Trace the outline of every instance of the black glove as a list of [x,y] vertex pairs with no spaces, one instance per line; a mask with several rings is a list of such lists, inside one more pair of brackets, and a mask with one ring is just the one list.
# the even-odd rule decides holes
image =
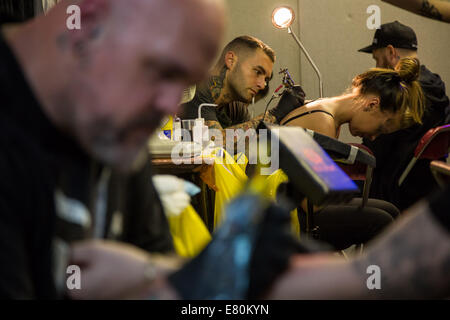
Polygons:
[[308,253],[328,251],[332,251],[332,248],[322,243],[310,240],[302,240],[302,243],[294,237],[291,228],[291,217],[288,211],[276,206],[271,206],[266,213],[258,234],[250,266],[250,280],[248,294],[248,299],[258,299],[262,297],[272,285],[276,278],[288,268],[290,257],[295,254],[300,253]]
[[272,115],[276,117],[278,123],[280,123],[283,118],[292,111],[297,108],[304,105],[305,98],[305,94],[301,86],[297,85],[292,88],[285,89],[279,102],[278,105],[269,111]]

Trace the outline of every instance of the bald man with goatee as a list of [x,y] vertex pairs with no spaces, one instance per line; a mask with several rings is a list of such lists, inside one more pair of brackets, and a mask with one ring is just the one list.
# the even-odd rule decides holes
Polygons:
[[[63,1],[47,13],[23,24],[2,26],[0,37],[0,131],[0,178],[0,297],[23,299],[55,299],[67,295],[66,268],[70,254],[68,249],[73,241],[97,238],[121,239],[144,248],[151,239],[136,239],[136,234],[144,233],[150,222],[143,216],[116,217],[107,215],[105,208],[129,196],[118,193],[115,198],[107,198],[110,174],[116,172],[131,176],[137,158],[146,147],[149,136],[155,130],[166,115],[176,113],[184,89],[204,79],[217,52],[224,28],[224,10],[222,0],[95,0]],[[66,12],[70,5],[78,5],[81,13],[81,30],[69,30],[66,23],[69,16]],[[150,208],[159,201],[154,192],[140,196],[148,198],[145,203]]]

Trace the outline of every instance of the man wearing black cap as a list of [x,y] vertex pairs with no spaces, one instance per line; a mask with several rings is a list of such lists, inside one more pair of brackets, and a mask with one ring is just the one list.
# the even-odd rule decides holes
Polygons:
[[[432,190],[436,185],[429,168],[429,160],[419,160],[400,187],[398,185],[398,179],[412,157],[414,150],[422,136],[430,129],[450,122],[450,111],[449,100],[445,93],[445,84],[438,75],[431,72],[422,64],[419,80],[427,100],[426,110],[421,123],[394,133],[380,136],[373,141],[364,138],[364,143],[373,151],[377,159],[377,167],[374,172],[374,178],[371,188],[371,197],[384,199],[393,203],[401,209],[405,209]],[[417,37],[412,28],[395,21],[381,25],[380,29],[376,30],[372,44],[359,50],[360,52],[371,53],[376,63],[376,67],[389,68],[393,69],[400,59],[407,57],[418,58],[417,52],[418,48]]]
[[414,58],[417,57],[417,51],[418,47],[416,35],[412,28],[411,28],[397,21],[389,23],[381,25],[379,29],[376,30],[372,44],[359,50],[359,52],[372,53],[377,67],[388,68],[393,69],[397,63],[401,58],[410,57]]
[[[183,89],[203,79],[216,54],[224,25],[223,4],[221,0],[127,0],[84,0],[76,2],[83,14],[82,29],[75,32],[66,28],[67,8],[73,1],[62,0],[44,16],[40,16],[23,24],[1,26],[0,35],[0,299],[61,299],[71,291],[66,281],[71,244],[78,240],[104,238],[126,241],[149,251],[166,251],[173,243],[155,190],[149,177],[149,170],[135,171],[135,164],[141,154],[146,153],[149,136],[157,129],[165,116],[177,112]],[[116,279],[105,280],[97,274],[93,277],[101,282],[103,292],[107,283],[114,284]],[[194,13],[200,16],[192,21]]]

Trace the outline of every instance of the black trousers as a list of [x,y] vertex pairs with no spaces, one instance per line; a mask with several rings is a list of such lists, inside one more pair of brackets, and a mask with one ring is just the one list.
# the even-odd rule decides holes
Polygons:
[[399,210],[392,204],[383,200],[369,199],[365,207],[361,208],[362,198],[356,198],[344,205],[330,205],[314,213],[314,222],[318,229],[318,240],[328,243],[337,250],[342,250],[354,244],[366,243],[374,238],[400,214]]

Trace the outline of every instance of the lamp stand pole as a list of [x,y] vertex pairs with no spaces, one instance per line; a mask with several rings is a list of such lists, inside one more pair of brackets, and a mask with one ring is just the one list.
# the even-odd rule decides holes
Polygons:
[[308,60],[312,66],[317,75],[319,79],[319,86],[320,98],[323,98],[323,83],[322,76],[318,68],[305,48],[299,39],[289,26],[288,28],[288,33],[291,34],[294,39],[306,56]]

